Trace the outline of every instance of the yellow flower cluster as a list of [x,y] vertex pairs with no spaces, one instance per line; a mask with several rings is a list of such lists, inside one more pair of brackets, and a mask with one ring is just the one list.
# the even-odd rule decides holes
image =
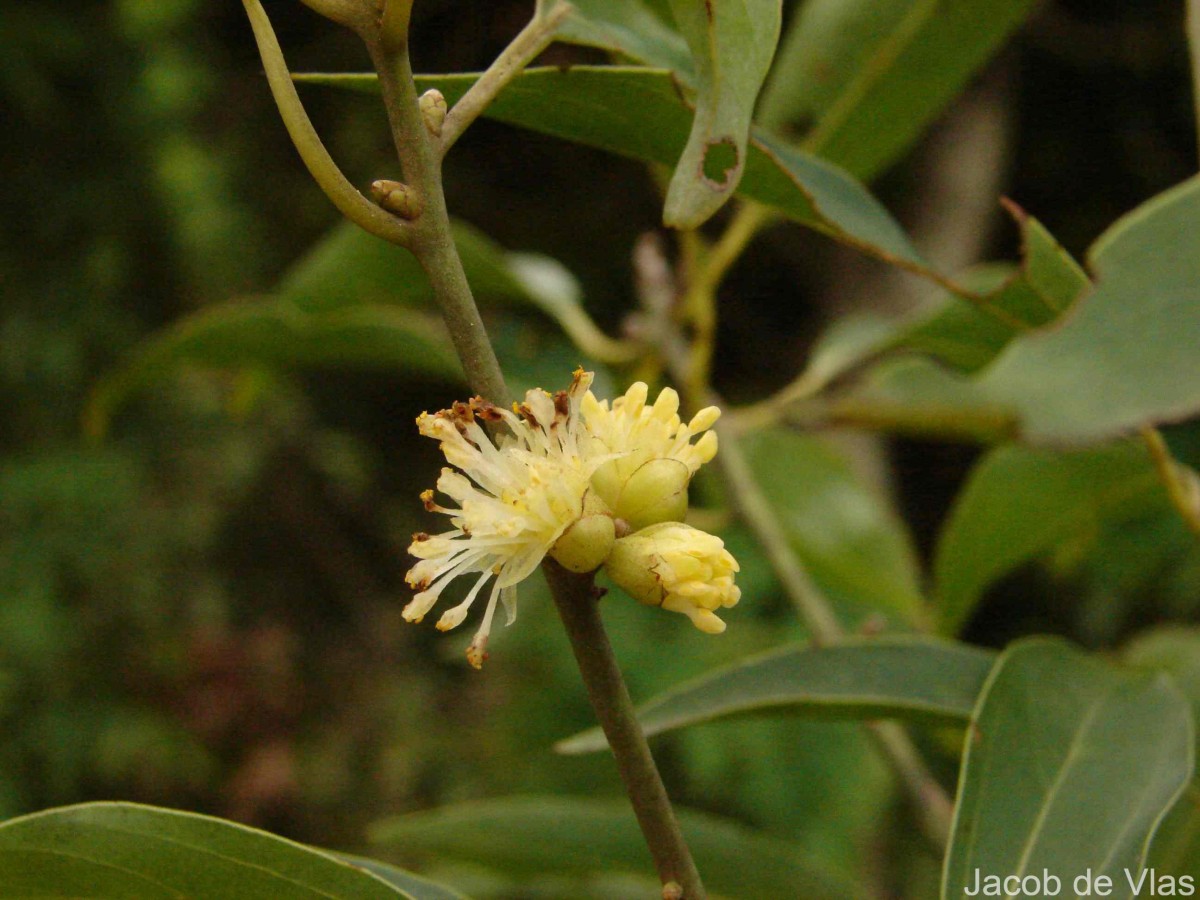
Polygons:
[[[459,625],[487,582],[492,581],[483,621],[468,649],[467,658],[478,669],[482,664],[497,603],[504,604],[509,624],[516,617],[515,588],[548,555],[573,572],[590,572],[603,566],[613,580],[639,601],[687,615],[700,630],[717,634],[726,627],[713,611],[736,604],[741,594],[732,579],[739,566],[718,538],[682,524],[690,479],[717,451],[717,436],[709,430],[720,415],[716,407],[705,408],[684,424],[678,414],[679,396],[668,388],[649,406],[647,385],[638,382],[610,405],[591,394],[592,374],[578,370],[569,389],[553,394],[533,390],[510,412],[478,398],[416,420],[421,434],[438,439],[451,468],[443,469],[436,490],[458,504],[447,508],[435,502],[433,490],[421,495],[428,510],[449,515],[451,528],[442,534],[416,534],[409,551],[418,561],[405,578],[417,592],[402,614],[408,621],[421,622],[448,583],[460,575],[478,575],[463,601],[442,614],[436,626],[444,631]],[[479,421],[503,423],[508,430],[493,443]]]

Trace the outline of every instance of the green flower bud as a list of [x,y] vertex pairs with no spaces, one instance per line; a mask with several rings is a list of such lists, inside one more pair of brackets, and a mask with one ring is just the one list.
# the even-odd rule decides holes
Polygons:
[[448,105],[443,94],[438,89],[429,89],[419,97],[419,109],[426,128],[433,136],[440,137],[442,133],[442,127],[448,113]]
[[667,522],[654,525],[615,541],[604,570],[613,581],[640,602],[687,615],[698,629],[714,635],[725,630],[725,624],[712,610],[734,606],[740,598],[740,590],[733,584],[733,574],[739,570],[738,564],[717,537],[676,522]]
[[400,182],[392,180],[377,180],[371,184],[371,194],[381,207],[397,216],[406,220],[414,220],[421,214],[423,207],[420,197],[416,190]]
[[590,489],[585,496],[583,514],[568,527],[549,551],[548,555],[569,571],[580,573],[590,572],[599,568],[609,556],[615,541],[615,525],[611,509]]
[[679,460],[668,458],[656,458],[648,461],[633,472],[621,490],[614,508],[614,514],[628,523],[631,531],[638,531],[648,526],[664,522],[681,522],[688,511],[688,486],[691,476],[687,466]]

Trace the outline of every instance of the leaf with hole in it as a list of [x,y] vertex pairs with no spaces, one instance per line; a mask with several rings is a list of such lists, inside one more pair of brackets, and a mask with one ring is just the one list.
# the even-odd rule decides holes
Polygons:
[[360,305],[323,312],[305,312],[287,299],[216,305],[186,318],[140,345],[132,357],[102,378],[94,388],[84,415],[88,434],[102,435],[114,411],[130,394],[157,381],[184,364],[220,367],[252,367],[287,370],[309,367],[351,367],[389,370],[448,380],[461,379],[461,371],[440,323],[420,312],[396,306]]
[[[569,68],[533,68],[516,77],[486,110],[485,115],[496,120],[637,159],[674,167],[687,141],[695,111],[681,95],[670,71],[637,67],[577,66]],[[927,271],[927,266],[891,215],[862,185],[831,164],[759,134],[751,134],[738,194],[772,207],[796,221],[882,259],[915,271]],[[363,91],[377,92],[377,80],[374,74],[311,74],[295,76],[297,81]],[[479,78],[478,74],[418,76],[418,90],[438,87],[452,104]]]
[[797,554],[820,587],[862,618],[880,614],[910,625],[922,622],[926,614],[914,549],[905,527],[883,498],[863,482],[840,454],[819,439],[774,426],[745,436],[744,447],[758,483],[768,487],[768,499]]
[[247,900],[286,900],[318,897],[441,900],[454,896],[434,885],[427,891],[394,886],[372,873],[328,854],[249,827],[206,816],[126,803],[90,803],[42,812],[0,823],[0,898],[134,897],[138,898],[235,897]]
[[955,502],[939,538],[934,563],[937,605],[942,631],[954,634],[966,623],[987,586],[1006,573],[1110,517],[1117,518],[1166,501],[1152,461],[1144,443],[1131,441],[1091,449],[1067,452],[1011,445],[995,449],[977,464]]
[[[961,644],[909,635],[847,640],[836,645],[792,647],[772,651],[714,671],[665,692],[639,707],[638,718],[647,737],[728,716],[778,711],[822,718],[899,718],[925,720],[968,719],[995,658],[995,653]],[[554,749],[565,754],[596,752],[608,746],[600,729],[591,729],[559,742]]]
[[1195,177],[1150,200],[1115,223],[1091,248],[1088,259],[1097,286],[1077,303],[1059,326],[1015,339],[982,375],[978,385],[997,403],[1007,404],[1019,412],[1022,436],[1034,442],[1083,443],[1130,431],[1144,425],[1179,420],[1200,411],[1200,208],[1200,177]]
[[[1115,667],[1054,640],[1031,639],[1015,643],[1001,657],[988,680],[967,733],[953,828],[943,874],[942,898],[956,900],[982,876],[1042,875],[1044,869],[1065,880],[1087,872],[1106,877],[1127,896],[1126,871],[1138,879],[1151,837],[1193,773],[1193,724],[1187,701],[1166,676]],[[1075,894],[1068,880],[1065,891]]]
[[[545,874],[652,873],[653,865],[632,811],[627,803],[557,797],[527,797],[466,803],[381,821],[369,830],[372,844],[487,866],[519,879]],[[705,814],[677,808],[678,819],[708,890],[732,897],[794,896],[816,900],[862,896],[861,884],[848,883],[790,844],[756,833],[738,824]]]
[[689,47],[696,72],[696,110],[690,134],[669,184],[664,211],[664,224],[678,228],[695,228],[705,222],[732,196],[743,174],[754,104],[774,56],[781,23],[781,0],[741,0],[735,3],[720,3],[709,0],[671,0],[672,12]]
[[905,153],[1036,6],[1036,0],[806,0],[798,9],[783,41],[762,98],[758,121],[771,128],[783,128],[800,136],[804,146],[869,181]]

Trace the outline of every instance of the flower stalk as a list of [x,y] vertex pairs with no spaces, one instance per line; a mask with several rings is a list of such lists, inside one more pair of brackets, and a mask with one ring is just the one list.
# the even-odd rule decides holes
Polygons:
[[599,591],[594,587],[592,575],[573,574],[551,560],[543,567],[557,608],[566,630],[590,700],[612,751],[639,824],[664,887],[673,883],[682,888],[685,900],[702,900],[706,893],[639,723],[599,612]]

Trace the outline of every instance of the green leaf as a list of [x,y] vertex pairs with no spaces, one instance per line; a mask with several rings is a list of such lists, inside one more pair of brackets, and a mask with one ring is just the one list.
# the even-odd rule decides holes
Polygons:
[[1192,775],[1194,732],[1187,702],[1166,676],[1115,668],[1057,641],[1033,639],[1016,643],[1004,653],[986,684],[966,740],[953,829],[944,871],[942,898],[956,900],[981,876],[1042,875],[1044,869],[1064,880],[1064,892],[1074,895],[1070,881],[1087,871],[1107,877],[1127,897],[1126,869],[1136,880],[1155,830]]
[[1088,258],[1097,284],[1060,327],[1027,335],[1011,343],[984,374],[979,386],[996,402],[1007,403],[1020,412],[1022,435],[1033,442],[1092,442],[1145,425],[1182,419],[1200,411],[1200,373],[1196,351],[1200,344],[1200,177],[1195,177],[1152,199],[1117,222],[1092,247]]
[[[1129,664],[1167,672],[1190,702],[1194,724],[1200,721],[1200,628],[1174,625],[1153,629],[1138,636],[1124,649],[1123,658]],[[1200,884],[1200,786],[1195,779],[1163,822],[1152,843],[1148,863],[1157,871],[1177,876],[1189,875],[1195,884]]]
[[305,312],[287,299],[217,305],[186,318],[141,345],[131,359],[104,376],[95,386],[86,411],[86,430],[95,436],[103,433],[114,410],[134,392],[157,381],[184,363],[218,367],[260,367],[286,371],[307,367],[352,367],[393,370],[448,380],[461,379],[461,370],[438,321],[421,313],[395,306],[361,305],[324,312]]
[[805,146],[868,181],[898,159],[949,104],[971,77],[997,50],[1035,6],[1035,0],[808,0],[801,5],[783,42],[761,103],[759,120],[768,127],[799,126]]
[[695,73],[687,43],[682,36],[639,0],[572,0],[572,10],[556,33],[556,39],[613,51],[645,65],[671,70],[684,83],[694,85]]
[[445,898],[446,893],[400,890],[371,873],[321,852],[261,831],[210,817],[126,803],[91,803],[46,811],[0,823],[0,897],[134,897],[139,898],[236,897],[240,900],[332,897],[377,898]]
[[710,0],[671,0],[672,12],[689,46],[697,75],[696,111],[690,134],[669,183],[664,212],[664,223],[675,228],[695,228],[705,222],[732,196],[743,174],[754,104],[770,66],[778,42],[781,20],[781,0],[742,0],[736,3],[715,3]]
[[1087,275],[1039,222],[1013,205],[1007,204],[1017,222],[1021,240],[1021,261],[1015,270],[1000,277],[1002,270],[994,266],[975,272],[970,282],[963,282],[964,287],[974,295],[966,297],[951,295],[937,312],[898,334],[888,347],[909,349],[924,353],[956,369],[972,372],[985,366],[1014,338],[1055,321],[1091,285]]
[[[628,803],[556,797],[526,797],[467,803],[382,821],[371,828],[370,839],[378,845],[486,865],[518,878],[548,873],[651,873],[654,867]],[[753,832],[737,824],[705,814],[676,809],[680,823],[709,891],[732,897],[800,896],[811,899],[862,896],[859,886],[839,880],[790,845]]]
[[819,439],[774,426],[746,436],[744,446],[759,484],[769,486],[768,499],[802,561],[822,588],[866,614],[883,613],[908,624],[920,623],[926,614],[919,586],[919,574],[911,542],[902,522],[879,495],[863,484],[842,456]]
[[340,853],[329,854],[355,867],[371,873],[386,883],[410,896],[426,900],[468,900],[467,896],[452,888],[431,881],[384,862],[350,854]]
[[[993,653],[961,644],[910,636],[853,639],[833,646],[787,647],[762,654],[712,672],[672,689],[638,707],[638,718],[647,737],[724,717],[778,709],[821,718],[867,718],[968,719],[995,657]],[[604,750],[608,745],[600,729],[591,729],[557,743],[555,750],[569,755]]]
[[[496,120],[641,160],[674,166],[687,142],[695,110],[682,97],[670,71],[637,67],[576,67],[528,69],[507,86],[484,114]],[[779,210],[784,215],[878,257],[920,272],[927,268],[896,221],[862,185],[831,164],[760,135],[752,135],[738,193]],[[477,74],[419,76],[418,90],[438,87],[452,104],[479,78]],[[308,75],[296,76],[298,81],[373,92],[378,89],[375,75]]]
[[1163,491],[1145,444],[1131,441],[1085,450],[1067,452],[1011,445],[993,450],[976,465],[958,497],[942,531],[935,554],[936,597],[941,626],[946,633],[954,633],[966,623],[985,588],[997,578],[1072,537],[1096,527],[1105,518],[1122,516],[1163,500]]

